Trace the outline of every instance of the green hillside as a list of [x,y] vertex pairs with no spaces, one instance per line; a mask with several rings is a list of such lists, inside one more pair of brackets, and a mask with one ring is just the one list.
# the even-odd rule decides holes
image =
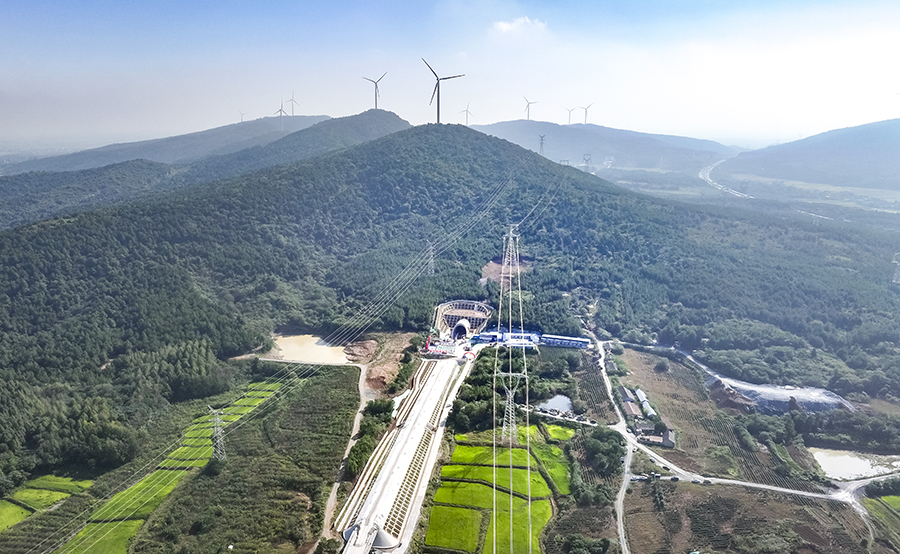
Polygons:
[[[451,297],[490,298],[497,288],[478,285],[481,267],[500,252],[500,235],[539,206],[521,225],[523,253],[534,261],[523,283],[529,294],[526,319],[535,328],[562,334],[580,332],[571,309],[588,310],[597,327],[629,340],[681,341],[723,371],[750,380],[827,385],[838,392],[900,397],[898,291],[891,283],[894,236],[826,222],[821,225],[745,212],[681,205],[632,194],[577,170],[560,166],[510,144],[464,127],[430,125],[412,128],[331,155],[167,193],[125,206],[0,232],[0,468],[5,471],[72,464],[100,467],[117,465],[139,447],[133,430],[141,420],[175,400],[202,396],[226,389],[238,370],[219,360],[257,346],[274,326],[288,323],[304,330],[326,332],[352,315],[391,280],[413,256],[460,224],[472,231],[436,259],[436,276],[422,276],[374,326],[420,330],[429,324],[434,303]],[[513,169],[519,171],[488,216],[478,220],[479,207]]]
[[7,228],[76,211],[90,209],[101,205],[114,203],[165,187],[172,173],[169,165],[145,160],[132,160],[94,169],[72,172],[32,172],[0,178],[0,228]]
[[342,149],[409,128],[410,124],[393,113],[382,110],[370,110],[357,115],[341,118],[329,119],[270,143],[219,156],[210,156],[192,163],[178,173],[177,180],[181,182],[195,183],[233,176],[268,167],[292,163],[326,153]]
[[[124,202],[146,194],[186,185],[237,175],[272,166],[292,163],[362,143],[409,127],[408,123],[391,112],[371,110],[358,115],[324,121],[288,135],[280,134],[274,142],[252,146],[226,154],[205,157],[187,165],[168,165],[143,159],[136,159],[93,169],[54,172],[50,171],[31,172],[0,178],[0,228],[13,227],[27,223]],[[265,136],[255,136],[250,139],[229,143],[228,147],[258,142]],[[133,154],[154,154],[151,150],[140,150],[136,148],[127,151]]]

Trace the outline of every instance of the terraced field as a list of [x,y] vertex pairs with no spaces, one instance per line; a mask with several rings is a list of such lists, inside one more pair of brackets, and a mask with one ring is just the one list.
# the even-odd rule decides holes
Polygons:
[[[90,516],[88,524],[58,553],[65,554],[88,551],[100,554],[125,552],[129,540],[137,531],[145,520],[166,498],[192,469],[206,467],[213,453],[212,437],[214,424],[212,414],[205,414],[194,419],[191,425],[187,428],[181,445],[170,453],[157,465],[157,469],[130,487],[116,494]],[[278,383],[253,383],[248,388],[248,393],[223,410],[225,414],[220,417],[225,426],[230,425],[254,409],[277,391],[282,386]]]
[[51,475],[45,475],[26,482],[23,488],[16,490],[4,500],[0,500],[0,532],[29,517],[32,513],[48,509],[57,505],[60,501],[85,490],[91,486],[92,482],[88,480],[76,481],[71,478]]
[[[552,517],[551,497],[554,490],[543,476],[548,475],[559,493],[569,494],[569,470],[567,457],[559,445],[547,443],[547,436],[552,443],[574,436],[574,430],[554,425],[541,428],[535,425],[519,429],[521,443],[529,437],[533,456],[523,448],[496,448],[497,467],[495,480],[493,447],[482,445],[493,437],[491,431],[455,436],[457,443],[450,462],[441,468],[441,484],[434,496],[425,539],[425,550],[448,549],[474,553],[487,554],[494,552],[494,525],[497,526],[497,552],[510,552],[510,530],[512,526],[513,550],[525,552],[531,546],[533,552],[540,552],[539,536]],[[527,500],[529,473],[531,486],[531,518],[529,526],[529,504]],[[492,485],[494,481],[497,485],[496,496]],[[493,515],[496,497],[496,519]],[[481,445],[466,444],[473,442]]]

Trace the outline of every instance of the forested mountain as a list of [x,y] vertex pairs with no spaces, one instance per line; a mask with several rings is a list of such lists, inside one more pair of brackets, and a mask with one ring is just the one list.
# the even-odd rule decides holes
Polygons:
[[273,142],[220,156],[210,156],[192,163],[186,168],[179,168],[177,178],[181,182],[193,183],[233,176],[264,168],[291,163],[352,146],[409,128],[410,124],[392,112],[372,109],[357,115],[327,120]]
[[76,211],[84,210],[129,199],[140,193],[165,188],[172,174],[172,169],[169,165],[145,160],[133,160],[93,169],[67,172],[32,172],[0,178],[0,228],[7,228]]
[[329,116],[291,116],[283,118],[268,117],[178,136],[128,143],[115,144],[59,156],[48,157],[0,166],[0,173],[7,175],[36,171],[70,171],[95,168],[136,159],[144,159],[164,163],[185,163],[207,156],[225,154],[268,143],[327,119]]
[[[665,202],[633,194],[575,169],[560,166],[516,146],[460,126],[425,125],[293,165],[275,167],[213,183],[178,189],[125,206],[25,226],[0,233],[0,470],[7,472],[68,463],[112,465],[136,448],[134,428],[173,400],[201,395],[228,385],[233,371],[218,360],[255,347],[275,325],[286,324],[323,333],[346,320],[396,276],[411,257],[458,225],[472,228],[468,235],[438,256],[435,276],[423,276],[375,325],[391,329],[426,329],[435,303],[453,297],[492,298],[497,288],[479,286],[480,268],[500,251],[500,236],[518,222],[524,253],[535,262],[525,277],[529,326],[557,333],[579,333],[579,324],[570,314],[574,297],[591,304],[596,325],[627,340],[679,340],[720,370],[750,380],[825,385],[843,394],[900,395],[900,295],[891,281],[896,235],[852,228],[841,224],[768,217],[753,213]],[[481,219],[479,205],[497,193],[497,205]],[[497,192],[512,170],[516,174],[507,187]]]
[[0,178],[0,228],[12,227],[30,222],[130,200],[142,194],[235,175],[262,168],[291,163],[365,142],[409,127],[408,123],[392,113],[381,110],[370,110],[361,114],[342,118],[328,119],[265,145],[252,147],[225,155],[206,157],[187,165],[170,165],[144,160],[133,160],[93,169],[61,172],[32,172]]
[[509,141],[536,152],[540,150],[540,135],[544,135],[544,155],[554,161],[567,160],[570,165],[584,166],[584,155],[590,155],[590,164],[592,172],[604,168],[625,169],[648,169],[686,172],[695,175],[702,168],[721,159],[732,156],[738,152],[737,148],[728,147],[712,141],[665,135],[657,135],[616,129],[590,124],[559,125],[547,122],[519,120],[486,125],[473,125],[472,128]]
[[877,188],[900,190],[900,118],[854,127],[834,130],[793,142],[741,154],[720,164],[713,172],[714,178],[739,179],[746,175],[846,187]]

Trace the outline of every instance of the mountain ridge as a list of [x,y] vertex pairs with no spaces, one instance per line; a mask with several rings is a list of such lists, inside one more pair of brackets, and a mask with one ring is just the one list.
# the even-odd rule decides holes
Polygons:
[[[268,117],[175,136],[127,143],[118,143],[62,155],[34,159],[0,166],[0,174],[11,175],[34,171],[70,171],[95,168],[136,159],[143,159],[163,163],[185,163],[209,155],[219,155],[270,142],[330,118],[323,116],[289,116],[281,120],[276,117]],[[283,130],[283,123],[287,123],[287,130]]]

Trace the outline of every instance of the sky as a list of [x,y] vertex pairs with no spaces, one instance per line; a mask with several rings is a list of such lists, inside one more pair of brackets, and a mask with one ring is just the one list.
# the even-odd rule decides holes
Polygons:
[[89,0],[73,1],[13,0],[0,5],[0,150],[15,151],[42,148],[80,148],[176,135],[272,115],[283,105],[297,114],[347,116],[374,107],[374,86],[362,77],[381,77],[379,106],[417,125],[436,121],[436,105],[429,105],[435,81],[422,57],[442,76],[466,74],[441,86],[441,122],[464,124],[468,105],[470,125],[525,118],[525,96],[531,101],[530,118],[564,124],[571,121],[589,123],[628,130],[689,136],[752,148],[791,141],[837,128],[900,118],[900,3],[872,1],[606,0],[560,2],[496,0],[374,1]]

